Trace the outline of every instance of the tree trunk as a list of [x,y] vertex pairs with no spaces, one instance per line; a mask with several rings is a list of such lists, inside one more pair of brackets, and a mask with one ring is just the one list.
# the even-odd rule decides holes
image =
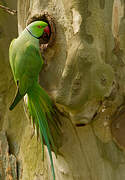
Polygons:
[[[124,83],[125,75],[125,0],[112,0],[108,1],[102,0],[72,0],[68,1],[62,0],[29,0],[18,0],[18,30],[20,34],[28,23],[34,20],[40,19],[47,20],[51,27],[51,38],[44,44],[40,44],[42,54],[46,62],[46,64],[40,75],[40,84],[56,102],[57,106],[65,115],[60,115],[60,119],[62,123],[62,136],[56,139],[59,147],[59,153],[57,159],[53,153],[54,164],[56,175],[56,180],[125,180],[125,155],[124,151],[125,147],[125,103],[124,99],[125,93],[125,85]],[[0,70],[2,75],[0,77],[0,90],[1,100],[0,102],[1,130],[6,130],[9,144],[10,153],[14,154],[17,158],[18,179],[27,180],[52,180],[50,164],[48,155],[46,150],[44,162],[41,159],[41,145],[34,134],[32,126],[28,120],[24,111],[22,102],[10,113],[8,107],[14,95],[16,88],[13,81],[8,59],[8,52],[7,48],[11,38],[16,36],[15,29],[15,19],[13,19],[13,27],[9,28],[5,21],[5,16],[8,17],[7,22],[10,22],[8,15],[3,16],[3,12],[1,12],[3,19],[0,26],[5,24],[5,33],[7,28],[9,29],[7,39],[3,36],[4,46],[6,41],[7,47],[3,48],[2,38],[0,41],[2,47],[0,55]],[[43,49],[43,45],[48,48]]]

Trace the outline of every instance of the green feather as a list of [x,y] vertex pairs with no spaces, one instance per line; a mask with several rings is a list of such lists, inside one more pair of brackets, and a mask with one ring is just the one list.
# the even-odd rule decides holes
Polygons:
[[17,92],[15,97],[12,103],[9,108],[11,110],[15,109],[14,108],[23,97],[24,96],[20,94],[19,89],[17,89]]

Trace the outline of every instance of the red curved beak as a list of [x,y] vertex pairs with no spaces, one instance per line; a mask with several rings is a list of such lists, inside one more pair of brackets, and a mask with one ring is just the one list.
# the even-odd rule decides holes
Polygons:
[[48,36],[50,35],[50,31],[49,26],[45,26],[47,27],[44,29],[45,34],[46,32]]

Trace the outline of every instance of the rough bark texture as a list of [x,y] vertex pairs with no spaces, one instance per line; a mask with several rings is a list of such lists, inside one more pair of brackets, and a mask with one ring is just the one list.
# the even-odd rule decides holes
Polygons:
[[[25,28],[28,22],[33,16],[38,15],[44,12],[48,12],[54,19],[56,26],[56,39],[52,46],[47,49],[44,54],[47,65],[40,75],[40,83],[59,105],[62,111],[65,111],[70,117],[60,117],[62,124],[62,137],[56,140],[60,142],[59,154],[57,160],[53,153],[56,176],[57,180],[125,180],[125,154],[124,150],[125,144],[125,125],[124,121],[125,117],[125,103],[124,99],[125,93],[125,19],[125,4],[124,0],[98,0],[94,1],[90,0],[28,0],[18,0],[18,27],[19,33]],[[15,25],[9,29],[9,36],[7,39],[0,34],[0,47],[6,46],[0,50],[0,70],[1,74],[0,79],[0,128],[6,130],[10,147],[10,152],[17,156],[18,164],[19,179],[28,180],[52,180],[48,154],[46,153],[44,162],[41,161],[41,146],[34,135],[32,127],[27,119],[23,109],[23,101],[11,112],[8,111],[8,106],[14,95],[15,89],[14,83],[12,77],[11,71],[8,65],[8,51],[7,47],[11,37],[15,36]],[[3,30],[4,18],[8,17],[7,21],[10,23],[8,15],[4,15],[0,10],[0,18],[3,18],[0,24],[0,30],[5,34],[8,24],[5,25]]]
[[17,166],[16,159],[14,155],[9,155],[9,149],[7,140],[6,136],[4,132],[0,132],[0,179],[3,180],[16,180],[17,178]]

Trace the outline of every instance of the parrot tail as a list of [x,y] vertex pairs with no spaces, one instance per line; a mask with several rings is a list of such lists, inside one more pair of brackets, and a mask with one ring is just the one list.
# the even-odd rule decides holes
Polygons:
[[11,110],[15,109],[14,108],[23,97],[25,95],[21,95],[19,91],[19,89],[18,89],[15,97],[12,103],[9,108]]
[[42,146],[42,151],[44,156],[44,153],[43,140],[47,146],[48,151],[50,159],[52,172],[53,178],[53,180],[55,180],[55,174],[53,162],[51,149],[53,149],[56,155],[56,147],[55,147],[53,138],[51,134],[52,134],[50,130],[49,123],[51,123],[57,130],[58,128],[58,126],[54,120],[53,121],[52,115],[55,113],[53,108],[53,104],[47,93],[43,90],[41,86],[36,82],[31,89],[27,92],[28,98],[28,106],[29,112],[32,117],[33,124],[35,125],[37,131],[40,135]]

